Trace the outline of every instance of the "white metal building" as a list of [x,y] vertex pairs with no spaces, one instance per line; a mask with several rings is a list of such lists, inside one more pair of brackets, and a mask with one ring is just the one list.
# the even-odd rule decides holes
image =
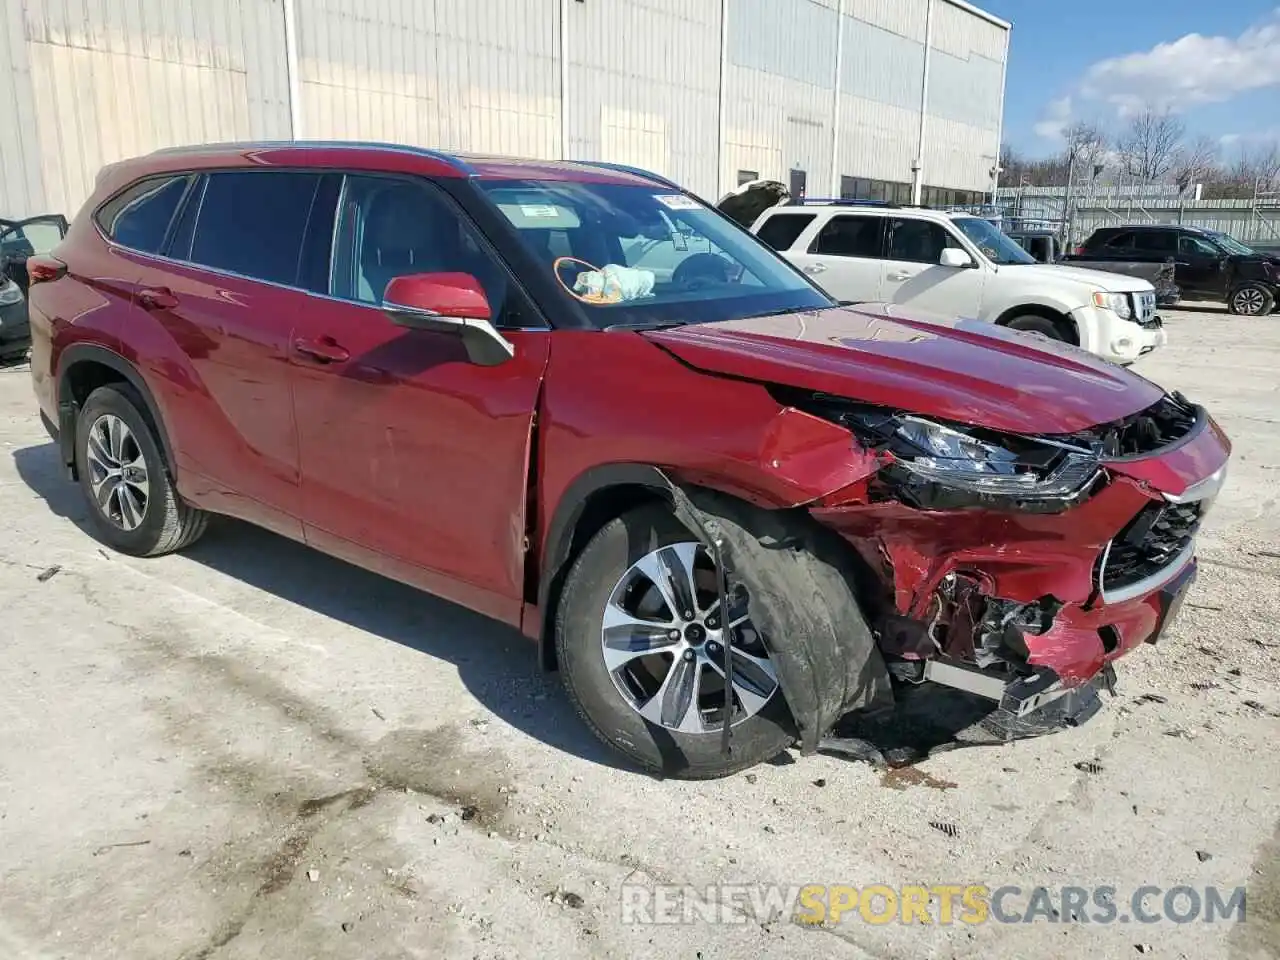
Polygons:
[[712,199],[749,177],[776,177],[809,194],[908,200],[917,173],[923,202],[968,202],[990,188],[998,151],[1009,25],[960,0],[2,0],[0,39],[0,217],[74,211],[86,199],[100,165],[167,145],[234,139],[374,139],[477,152],[613,160],[653,169]]

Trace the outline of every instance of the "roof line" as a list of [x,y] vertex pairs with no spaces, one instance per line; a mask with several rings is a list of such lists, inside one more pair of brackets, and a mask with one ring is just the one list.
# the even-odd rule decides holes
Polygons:
[[239,151],[273,149],[332,149],[337,148],[360,149],[372,149],[403,153],[433,159],[449,165],[468,176],[475,173],[474,169],[462,159],[452,154],[416,146],[373,141],[339,140],[266,140],[262,141],[228,141],[158,148],[150,155],[166,155],[218,150]]
[[1007,31],[1011,31],[1012,23],[983,10],[967,0],[944,0],[947,2],[971,14],[987,21]]
[[576,160],[571,162],[613,171],[627,173],[639,177],[647,179],[664,186],[679,190],[684,189],[673,181],[656,173],[634,166],[618,163],[602,161]]

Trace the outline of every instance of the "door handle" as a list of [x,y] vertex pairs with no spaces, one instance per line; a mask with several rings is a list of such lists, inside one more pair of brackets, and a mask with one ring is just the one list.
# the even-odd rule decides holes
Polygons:
[[140,306],[147,310],[171,309],[179,305],[179,300],[168,288],[162,287],[149,288],[141,288],[137,294],[137,299]]
[[896,272],[898,273],[889,274],[887,278],[892,281],[904,281],[910,279],[916,275],[914,273],[902,272]]
[[330,337],[324,337],[317,340],[302,338],[296,338],[293,342],[294,351],[316,362],[324,364],[347,361],[350,356],[349,352]]
[[813,263],[803,266],[803,271],[810,274],[816,274],[824,272],[827,268],[824,263]]

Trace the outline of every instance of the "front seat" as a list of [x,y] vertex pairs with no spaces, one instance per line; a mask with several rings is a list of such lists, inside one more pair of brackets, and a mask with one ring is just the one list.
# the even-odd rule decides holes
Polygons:
[[399,276],[444,270],[441,231],[431,229],[437,216],[421,202],[421,194],[417,189],[394,188],[383,191],[373,199],[365,221],[360,266],[360,298],[380,302],[390,281]]

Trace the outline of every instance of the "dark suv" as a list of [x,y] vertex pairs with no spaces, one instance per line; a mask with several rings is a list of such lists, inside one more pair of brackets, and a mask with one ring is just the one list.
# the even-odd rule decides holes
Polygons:
[[579,712],[601,738],[644,767],[694,777],[722,775],[772,756],[798,739],[806,752],[846,712],[891,707],[899,690],[958,687],[986,698],[1012,735],[1079,715],[1118,657],[1162,635],[1195,573],[1194,536],[1224,477],[1230,444],[1203,408],[1078,349],[975,321],[916,317],[899,308],[841,306],[741,227],[664,178],[612,165],[456,156],[398,146],[313,143],[228,145],[163,152],[108,168],[60,247],[30,259],[33,384],[45,422],[104,542],[129,554],[153,556],[190,546],[214,513],[236,516],[502,620],[539,642],[544,665],[559,667]]
[[1232,313],[1254,316],[1270,314],[1276,309],[1280,293],[1280,256],[1255,251],[1226,234],[1193,226],[1144,224],[1101,228],[1095,231],[1077,252],[1078,256],[1087,259],[1151,262],[1159,262],[1171,259],[1175,262],[1175,282],[1185,296],[1224,300]]

